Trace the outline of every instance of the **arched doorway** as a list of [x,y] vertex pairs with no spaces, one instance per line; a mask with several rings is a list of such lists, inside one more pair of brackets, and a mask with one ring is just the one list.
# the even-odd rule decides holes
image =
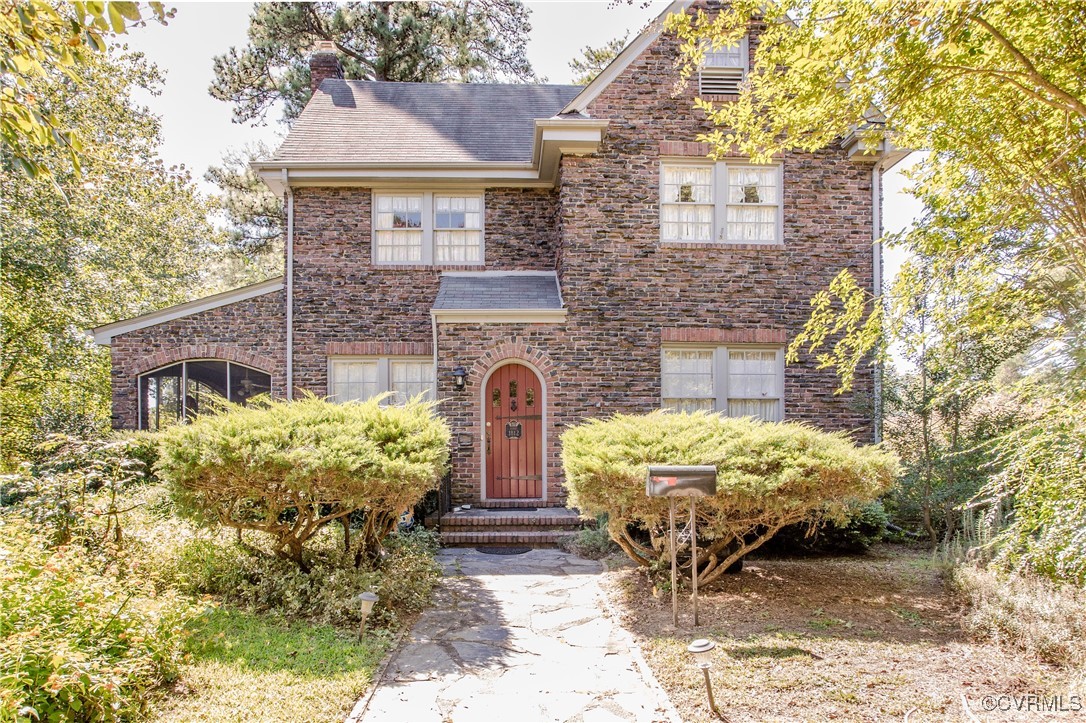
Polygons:
[[483,449],[484,453],[485,495],[486,499],[539,499],[544,497],[544,461],[545,455],[544,422],[545,391],[541,380],[534,370],[524,364],[513,362],[498,367],[491,372],[484,386],[483,406],[484,428]]

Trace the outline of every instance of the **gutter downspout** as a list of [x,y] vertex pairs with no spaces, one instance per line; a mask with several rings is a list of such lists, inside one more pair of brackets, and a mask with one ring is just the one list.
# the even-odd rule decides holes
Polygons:
[[[875,299],[881,303],[883,281],[882,276],[882,223],[881,204],[882,200],[881,187],[883,166],[886,161],[885,155],[874,164],[872,171],[872,233],[873,255],[873,292]],[[883,435],[883,364],[876,359],[875,365],[874,388],[874,440],[877,444],[882,441]],[[883,139],[883,151],[886,152],[886,140]]]
[[293,400],[293,285],[294,200],[292,190],[289,184],[289,172],[285,168],[281,171],[287,202],[286,258],[285,282],[286,302],[286,397],[288,401]]

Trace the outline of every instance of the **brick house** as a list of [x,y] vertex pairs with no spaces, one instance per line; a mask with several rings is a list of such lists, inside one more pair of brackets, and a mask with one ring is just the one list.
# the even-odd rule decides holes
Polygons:
[[692,102],[697,93],[727,103],[749,65],[759,37],[757,24],[742,45],[709,56],[701,76],[678,86],[677,41],[661,32],[658,19],[588,86],[382,83],[342,80],[334,54],[318,50],[311,61],[313,97],[272,159],[253,165],[268,185],[285,199],[287,214],[285,274],[277,279],[97,328],[96,340],[111,346],[114,423],[121,428],[152,428],[198,411],[201,396],[219,394],[242,400],[261,391],[285,398],[304,390],[339,400],[362,399],[381,392],[434,394],[453,431],[451,495],[455,505],[558,507],[564,503],[558,438],[564,429],[587,417],[668,407],[804,421],[870,442],[877,437],[873,368],[860,369],[852,394],[835,396],[836,377],[807,361],[785,367],[782,350],[807,319],[810,298],[846,266],[874,294],[880,289],[880,173],[904,155],[885,142],[878,153],[864,153],[853,137],[818,153],[790,153],[771,165],[756,166],[739,156],[710,161],[707,147],[693,140],[710,127]]

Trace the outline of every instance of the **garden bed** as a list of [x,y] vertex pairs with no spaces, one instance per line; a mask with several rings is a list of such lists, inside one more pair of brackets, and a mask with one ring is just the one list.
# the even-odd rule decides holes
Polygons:
[[[1067,689],[1068,673],[994,644],[972,641],[962,630],[960,603],[947,591],[941,573],[928,552],[894,545],[879,545],[866,556],[748,560],[743,574],[724,576],[718,585],[700,594],[701,626],[692,630],[689,597],[680,596],[680,629],[671,627],[670,594],[655,595],[643,571],[626,565],[609,573],[605,586],[643,649],[647,661],[685,720],[710,720],[703,680],[685,649],[693,638],[707,637],[717,642],[711,672],[718,706],[733,721],[810,720],[969,720],[961,699],[965,695],[973,715],[982,720],[1034,720],[1051,715],[1034,712],[990,712],[984,709],[985,696],[1046,695],[1083,693]],[[1068,712],[1061,715],[1070,721],[1083,713]]]

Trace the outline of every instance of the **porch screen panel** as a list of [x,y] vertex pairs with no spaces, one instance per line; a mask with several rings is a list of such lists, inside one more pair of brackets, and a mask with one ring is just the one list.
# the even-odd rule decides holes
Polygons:
[[375,232],[375,261],[379,263],[421,263],[423,259],[423,197],[420,193],[409,195],[376,195]]
[[479,196],[450,196],[434,195],[434,228],[435,262],[439,264],[481,264],[483,260],[483,199]]
[[713,411],[715,399],[714,390],[713,365],[714,354],[712,350],[699,350],[669,349],[664,351],[662,363],[662,386],[663,408],[675,411],[686,412],[700,410]]

